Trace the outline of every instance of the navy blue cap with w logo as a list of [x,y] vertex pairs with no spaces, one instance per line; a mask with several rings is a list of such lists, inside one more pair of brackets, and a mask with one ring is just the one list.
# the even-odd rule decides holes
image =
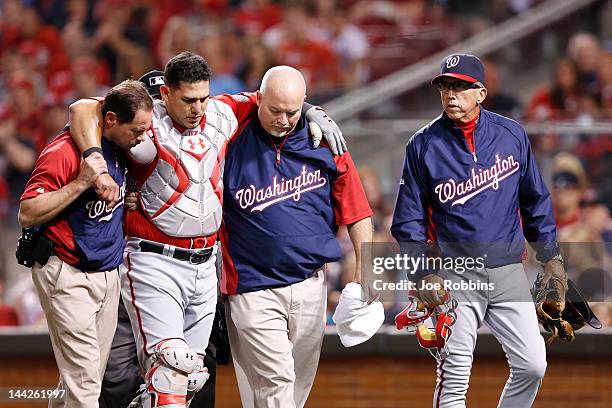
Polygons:
[[434,85],[444,77],[451,77],[472,83],[479,82],[485,85],[485,72],[483,64],[479,58],[470,54],[451,54],[442,60],[440,68],[440,74],[433,78],[431,82]]

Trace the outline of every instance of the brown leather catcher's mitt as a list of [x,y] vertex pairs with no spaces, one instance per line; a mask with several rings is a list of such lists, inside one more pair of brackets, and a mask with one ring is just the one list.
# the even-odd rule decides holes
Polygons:
[[537,316],[544,329],[552,334],[547,341],[548,346],[558,338],[571,343],[575,338],[575,332],[587,324],[595,328],[601,328],[601,324],[576,286],[571,280],[567,279],[567,285],[564,278],[553,272],[547,284],[543,287],[543,274],[538,275],[532,291],[535,303]]

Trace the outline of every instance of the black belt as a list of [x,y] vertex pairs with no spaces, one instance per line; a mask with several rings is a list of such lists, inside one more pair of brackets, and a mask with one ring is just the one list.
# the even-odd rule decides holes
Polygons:
[[[213,253],[213,248],[211,247],[198,250],[184,250],[175,247],[172,258],[184,261],[188,261],[192,264],[200,264],[209,260]],[[164,245],[144,241],[140,241],[139,245],[142,252],[150,252],[165,255],[164,250]]]

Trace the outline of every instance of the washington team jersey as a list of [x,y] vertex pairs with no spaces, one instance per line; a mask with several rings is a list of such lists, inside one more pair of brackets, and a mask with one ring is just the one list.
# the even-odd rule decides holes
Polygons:
[[407,144],[405,162],[391,229],[393,236],[401,243],[410,242],[424,244],[432,237],[446,256],[483,256],[486,252],[485,266],[494,267],[522,261],[525,237],[530,243],[537,243],[538,260],[546,261],[558,252],[555,225],[550,194],[540,175],[527,135],[517,122],[482,109],[474,136],[474,155],[469,151],[462,131],[444,113],[415,134]]
[[[112,209],[107,208],[104,202],[97,197],[94,188],[90,188],[83,193],[54,219],[44,225],[44,235],[54,243],[54,252],[63,261],[84,271],[105,271],[113,269],[121,265],[124,245],[122,224],[125,168],[123,156],[112,143],[103,138],[102,143],[103,154],[106,161],[109,173],[121,188],[120,200]],[[26,185],[21,201],[58,190],[78,177],[81,158],[79,152],[70,135],[69,131],[65,131],[56,137],[42,152],[37,161],[31,177]]]
[[261,126],[257,117],[255,116],[230,143],[226,152],[224,178],[224,213],[221,235],[223,250],[223,275],[221,286],[223,294],[234,294],[284,286],[302,281],[326,263],[340,259],[341,251],[335,237],[338,225],[354,223],[372,214],[354,164],[349,154],[334,158],[329,149],[324,147],[313,149],[303,117],[298,126],[298,131],[287,136],[279,146],[275,145],[272,138]]

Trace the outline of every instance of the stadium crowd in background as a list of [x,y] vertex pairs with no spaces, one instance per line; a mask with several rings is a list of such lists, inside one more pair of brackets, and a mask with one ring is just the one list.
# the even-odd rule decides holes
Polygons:
[[[264,72],[275,64],[288,64],[301,70],[308,82],[309,100],[321,103],[405,67],[524,10],[515,7],[536,7],[542,0],[519,2],[499,0],[465,8],[466,2],[426,0],[316,0],[302,1],[282,0],[3,0],[0,9],[0,223],[7,228],[16,228],[17,201],[38,155],[52,137],[67,123],[66,106],[79,98],[105,94],[110,87],[127,78],[136,78],[187,49],[205,55],[215,74],[210,88],[213,94],[257,88]],[[570,121],[588,126],[595,121],[612,119],[612,41],[606,21],[612,2],[591,17],[593,34],[580,31],[580,26],[556,28],[560,52],[550,64],[548,75],[542,77],[539,86],[526,92],[516,87],[505,57],[495,54],[486,58],[488,96],[484,107],[519,120],[535,121],[546,120]],[[611,242],[612,187],[609,180],[612,169],[612,133],[563,135],[553,133],[529,134],[544,178],[552,191],[562,242]],[[395,188],[383,190],[382,186],[395,186],[395,180],[382,180],[376,167],[361,168],[360,174],[374,214],[375,241],[390,242],[389,226]],[[18,311],[10,309],[0,323],[41,324],[42,313],[30,285],[20,275],[9,288],[0,282],[0,295]],[[330,315],[355,263],[347,233],[341,230],[346,256],[328,269]],[[397,102],[394,111],[410,115],[416,97]],[[0,281],[9,280],[11,263],[2,258]],[[7,241],[3,258],[12,256],[13,241]],[[602,307],[603,312],[612,316],[612,310]],[[598,259],[611,256],[605,250]]]

